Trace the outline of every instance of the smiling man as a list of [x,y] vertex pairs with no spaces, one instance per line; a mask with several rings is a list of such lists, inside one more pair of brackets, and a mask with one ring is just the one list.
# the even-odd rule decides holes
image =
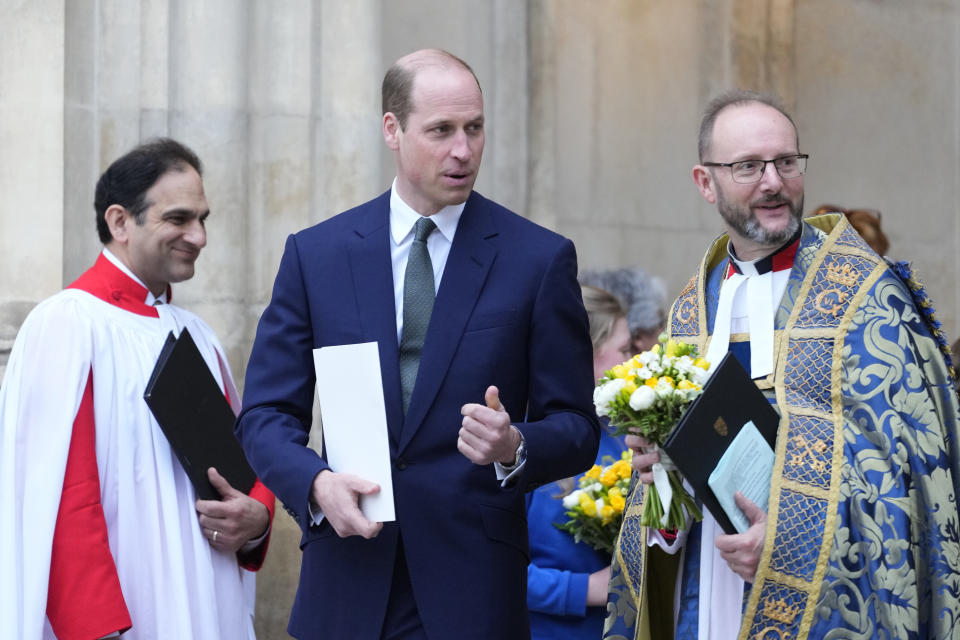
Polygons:
[[[726,536],[706,509],[703,521],[674,532],[649,530],[639,525],[643,489],[629,496],[611,578],[605,638],[754,638],[954,638],[960,631],[960,544],[957,533],[960,468],[957,401],[946,340],[932,316],[932,306],[904,264],[890,265],[874,253],[839,213],[801,220],[806,162],[793,121],[772,96],[736,90],[710,103],[700,127],[699,160],[691,175],[702,196],[717,207],[727,232],[709,248],[697,273],[674,304],[667,328],[673,337],[696,345],[714,365],[731,351],[777,407],[781,416],[769,505],[765,511],[738,495],[737,504],[751,522],[746,532]],[[627,436],[642,485],[652,482],[651,466],[660,454],[643,452],[644,440]]]
[[68,288],[38,305],[22,325],[10,358],[0,398],[0,562],[0,637],[28,639],[90,640],[122,634],[124,638],[253,638],[252,572],[263,562],[274,498],[259,481],[248,496],[232,488],[214,469],[207,470],[211,482],[222,494],[222,500],[196,500],[192,486],[142,396],[167,335],[188,328],[216,380],[234,406],[238,398],[223,351],[213,331],[194,314],[171,304],[171,284],[189,279],[207,239],[205,223],[209,213],[197,155],[176,141],[161,139],[141,145],[111,164],[96,185],[95,204],[97,229],[104,248],[96,263]]
[[[398,60],[384,76],[382,133],[395,161],[397,175],[391,188],[379,197],[288,238],[270,302],[261,319],[249,365],[238,432],[251,463],[303,528],[301,579],[288,630],[295,638],[408,639],[528,639],[526,592],[528,549],[524,492],[532,486],[578,473],[593,463],[600,431],[592,407],[592,353],[586,316],[576,278],[576,255],[571,242],[522,218],[473,191],[484,146],[484,101],[476,78],[467,63],[444,51],[423,49]],[[369,522],[358,508],[358,497],[380,489],[368,480],[340,472],[307,447],[315,385],[313,348],[374,341],[378,344],[392,464],[396,522]]]

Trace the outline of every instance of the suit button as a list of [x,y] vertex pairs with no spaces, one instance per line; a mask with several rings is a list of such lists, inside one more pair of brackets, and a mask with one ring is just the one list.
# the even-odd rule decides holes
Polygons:
[[396,462],[396,466],[398,470],[404,470],[407,468],[407,464],[404,458],[398,458]]

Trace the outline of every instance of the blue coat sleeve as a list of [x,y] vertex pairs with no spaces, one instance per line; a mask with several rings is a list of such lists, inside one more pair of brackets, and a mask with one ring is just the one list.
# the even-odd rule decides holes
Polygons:
[[527,601],[529,610],[554,615],[569,615],[584,616],[586,612],[586,599],[589,574],[572,572],[565,570],[542,568],[530,563],[528,567],[528,584]]

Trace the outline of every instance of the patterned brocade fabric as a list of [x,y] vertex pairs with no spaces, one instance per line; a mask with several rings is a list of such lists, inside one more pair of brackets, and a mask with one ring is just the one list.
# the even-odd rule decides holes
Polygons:
[[[906,283],[860,239],[839,215],[806,220],[794,267],[776,321],[775,372],[766,382],[772,389],[781,412],[764,550],[739,635],[742,640],[912,638],[960,638],[960,543],[957,502],[960,461],[957,450],[958,406],[950,368],[941,350],[944,341],[927,302],[915,300],[917,288]],[[614,561],[605,638],[649,638],[651,621],[646,599],[651,589],[674,589],[672,584],[649,585],[645,577],[646,532],[629,515],[638,512],[642,495],[631,496]],[[706,349],[712,328],[725,236],[708,252],[699,272],[675,302],[669,325],[672,334]]]

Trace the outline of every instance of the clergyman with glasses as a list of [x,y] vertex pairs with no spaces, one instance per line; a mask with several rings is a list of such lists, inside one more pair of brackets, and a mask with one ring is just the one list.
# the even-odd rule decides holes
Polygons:
[[674,304],[667,324],[671,337],[695,344],[713,365],[732,351],[781,414],[768,504],[764,510],[738,494],[736,503],[751,524],[744,532],[726,536],[710,514],[679,531],[650,530],[639,525],[644,487],[653,481],[650,469],[660,453],[643,453],[644,440],[627,436],[639,482],[629,498],[613,565],[604,638],[949,638],[960,637],[960,585],[958,409],[946,339],[932,316],[932,304],[904,264],[888,264],[861,239],[841,214],[829,214],[801,220],[807,155],[801,153],[796,125],[775,97],[735,90],[709,104],[700,127],[699,161],[691,174],[702,196],[717,207],[726,231],[707,251],[699,269]]

